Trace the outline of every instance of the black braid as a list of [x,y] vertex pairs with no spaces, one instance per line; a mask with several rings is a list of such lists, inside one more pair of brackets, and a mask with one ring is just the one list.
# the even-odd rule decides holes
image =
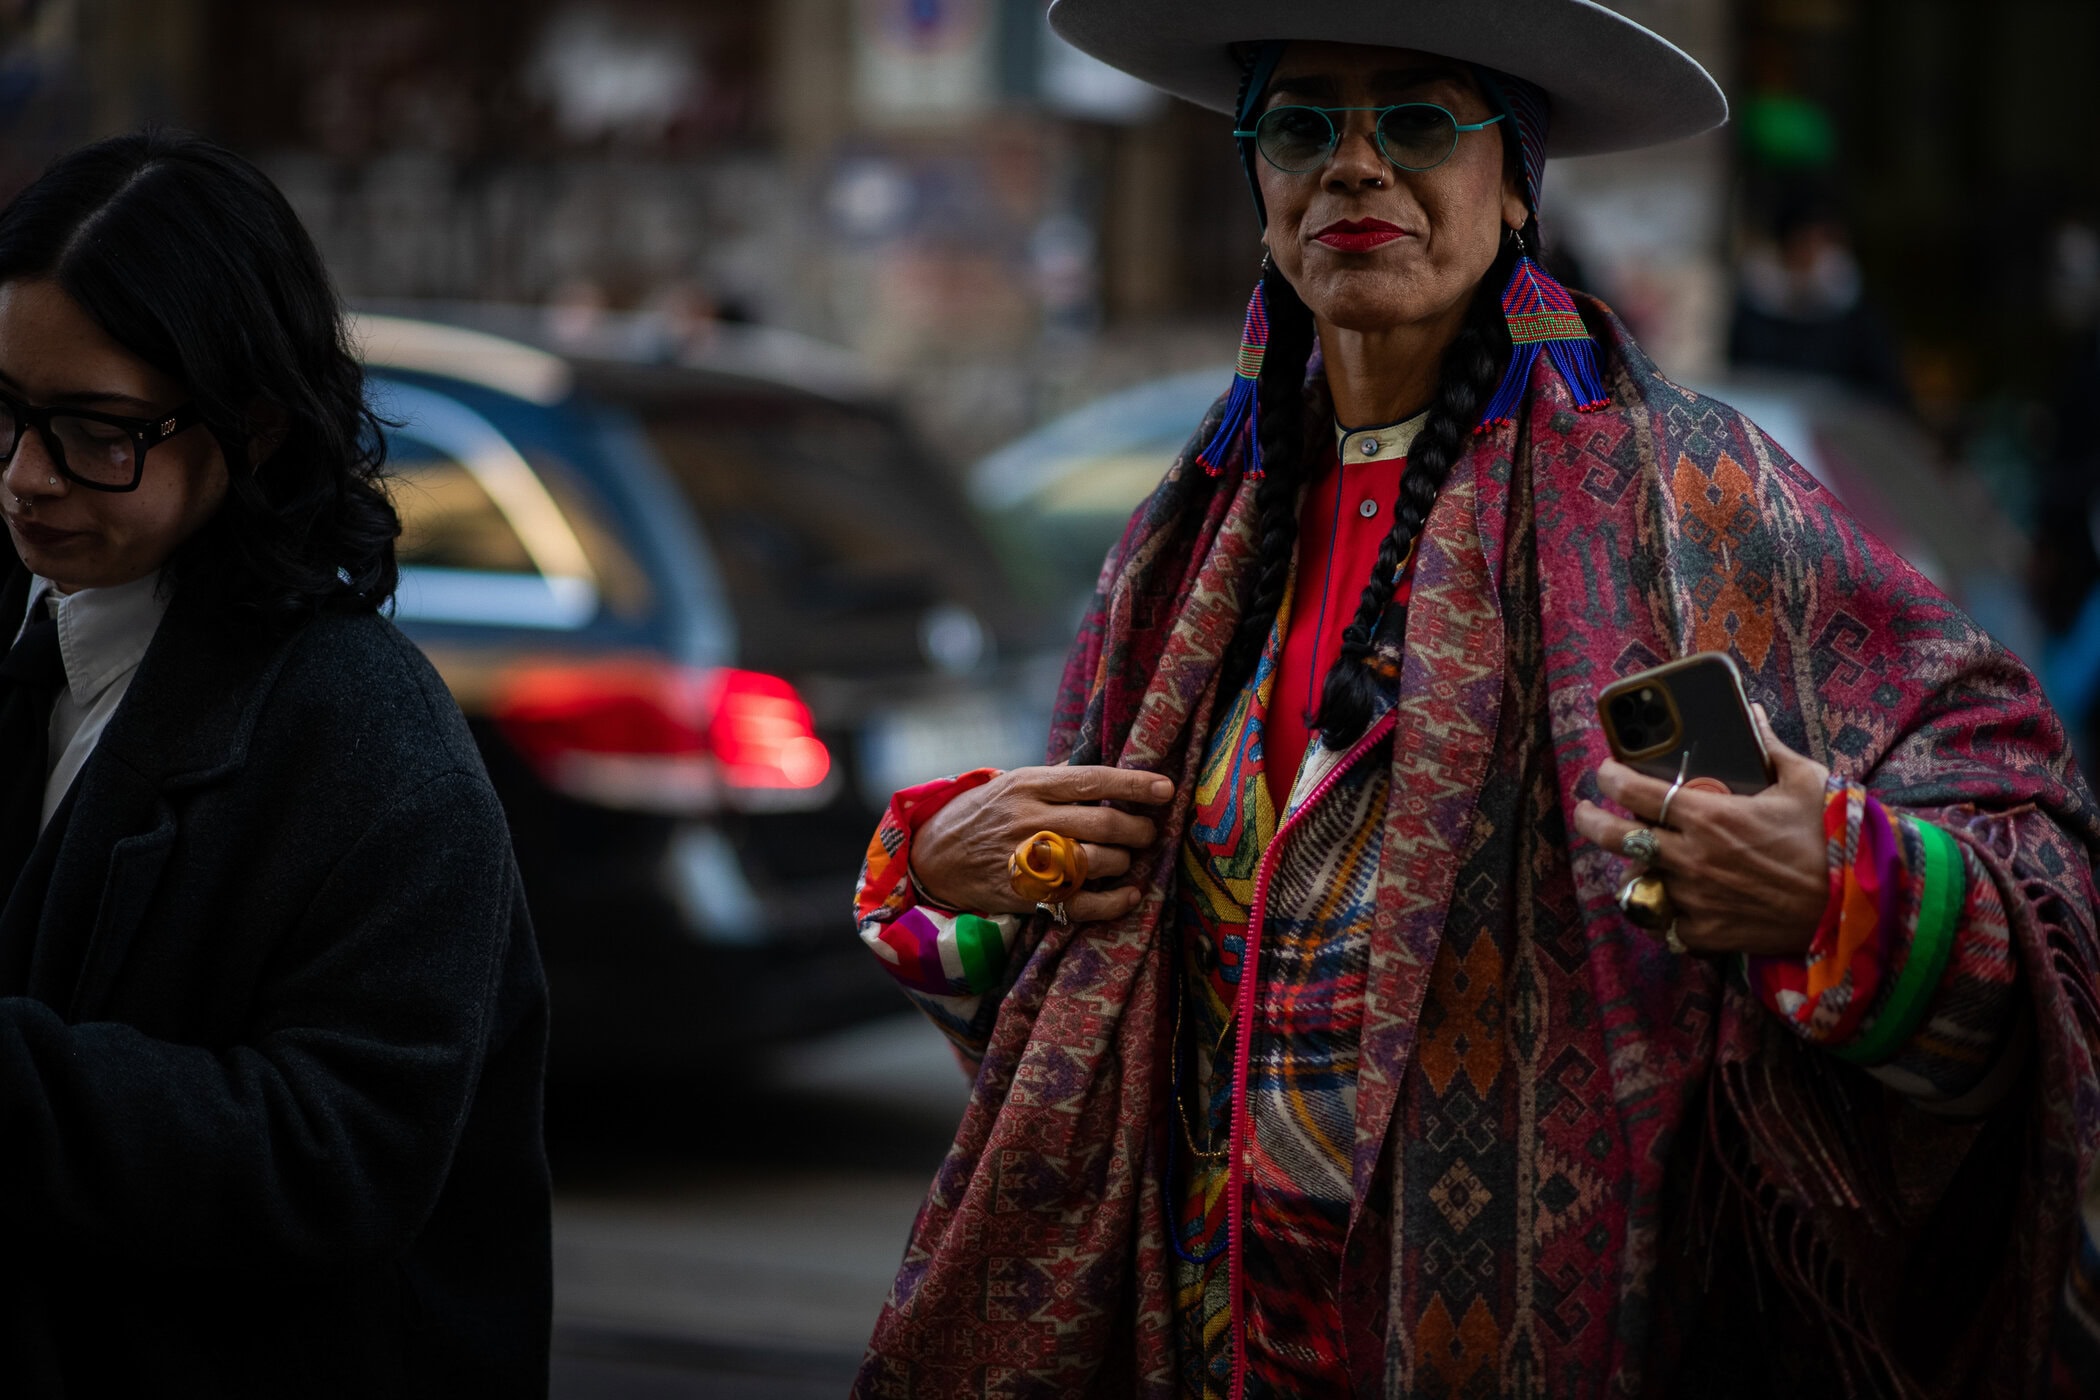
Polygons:
[[1346,749],[1364,734],[1380,694],[1381,678],[1370,664],[1379,623],[1394,594],[1396,574],[1423,525],[1451,467],[1463,453],[1485,403],[1492,394],[1508,353],[1508,331],[1501,307],[1501,292],[1516,255],[1509,241],[1476,290],[1462,329],[1443,356],[1437,392],[1425,422],[1411,446],[1394,509],[1394,525],[1381,547],[1338,656],[1324,680],[1317,723],[1326,746]]
[[1273,262],[1265,264],[1263,283],[1269,326],[1269,338],[1258,386],[1257,422],[1264,475],[1255,497],[1259,541],[1253,593],[1222,665],[1223,695],[1234,694],[1252,674],[1282,602],[1297,538],[1297,494],[1306,474],[1304,459],[1306,440],[1305,376],[1316,336],[1312,313]]

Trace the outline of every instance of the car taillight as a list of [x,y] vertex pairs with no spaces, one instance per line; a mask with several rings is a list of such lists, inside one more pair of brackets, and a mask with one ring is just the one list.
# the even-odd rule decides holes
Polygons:
[[708,743],[731,788],[805,790],[820,787],[832,768],[828,749],[815,734],[810,711],[786,680],[761,673],[727,669],[711,673],[714,684],[708,728]]
[[618,808],[679,813],[702,811],[718,805],[773,809],[819,805],[829,797],[832,764],[829,751],[815,733],[810,711],[787,680],[737,669],[693,670],[645,660],[617,660],[590,664],[554,664],[523,667],[508,674],[498,686],[492,712],[498,728],[550,786],[571,796]]

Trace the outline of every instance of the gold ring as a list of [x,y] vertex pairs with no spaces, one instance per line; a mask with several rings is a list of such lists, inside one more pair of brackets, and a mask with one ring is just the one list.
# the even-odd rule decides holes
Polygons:
[[1629,921],[1646,931],[1661,932],[1671,927],[1675,921],[1675,912],[1666,887],[1661,877],[1652,873],[1643,873],[1628,880],[1617,893],[1616,902]]
[[1009,876],[1012,889],[1019,898],[1033,903],[1059,905],[1080,891],[1087,878],[1087,858],[1080,842],[1050,831],[1040,831],[1019,844],[1009,858]]

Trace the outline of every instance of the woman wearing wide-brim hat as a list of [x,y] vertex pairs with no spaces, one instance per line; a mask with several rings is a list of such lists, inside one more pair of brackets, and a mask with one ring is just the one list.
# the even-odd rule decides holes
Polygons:
[[[1267,254],[1234,385],[1117,545],[1066,670],[1045,768],[976,773],[898,794],[872,846],[858,901],[863,938],[976,1069],[972,1103],[919,1221],[860,1381],[863,1395],[1144,1395],[2017,1393],[2036,1385],[2080,1177],[2100,1129],[2094,806],[2033,679],[1736,412],[1665,381],[1606,308],[1556,285],[1532,260],[1543,159],[1692,136],[1726,115],[1712,80],[1667,41],[1587,1],[1055,0],[1051,23],[1078,47],[1231,118],[1259,208]],[[1620,676],[1708,649],[1729,655],[1756,703],[1775,782],[1754,796],[1663,783],[1610,760],[1595,701]]]

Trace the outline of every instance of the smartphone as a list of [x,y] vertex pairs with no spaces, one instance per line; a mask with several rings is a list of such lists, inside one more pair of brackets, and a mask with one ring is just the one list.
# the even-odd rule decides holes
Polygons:
[[1638,771],[1669,783],[1683,776],[1689,786],[1751,794],[1771,785],[1771,764],[1750,709],[1740,673],[1728,654],[1704,651],[1627,677],[1606,688],[1598,697],[1599,715],[1613,756]]

